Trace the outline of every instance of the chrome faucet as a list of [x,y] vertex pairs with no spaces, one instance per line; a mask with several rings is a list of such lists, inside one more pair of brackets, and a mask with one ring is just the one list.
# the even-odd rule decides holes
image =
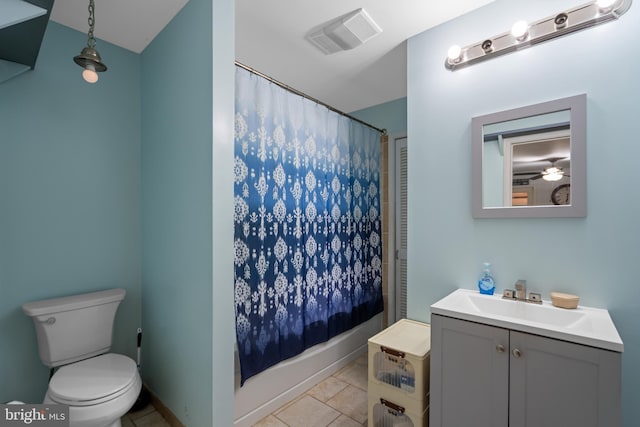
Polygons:
[[516,299],[521,300],[526,300],[526,280],[519,280],[515,283],[516,293]]
[[503,292],[503,299],[528,302],[538,304],[542,304],[541,293],[531,292],[527,298],[526,289],[526,280],[519,279],[515,284],[515,292],[511,289],[505,289]]

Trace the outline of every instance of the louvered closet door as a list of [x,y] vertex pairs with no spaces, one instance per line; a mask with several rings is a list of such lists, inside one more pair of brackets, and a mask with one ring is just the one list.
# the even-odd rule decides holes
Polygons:
[[396,320],[407,317],[407,217],[408,161],[407,138],[395,139],[395,157],[396,161],[395,168],[395,241],[396,239],[395,263],[396,281],[395,279],[396,311]]

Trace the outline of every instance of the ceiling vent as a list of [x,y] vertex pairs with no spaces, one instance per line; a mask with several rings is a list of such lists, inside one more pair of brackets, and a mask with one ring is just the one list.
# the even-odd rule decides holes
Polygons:
[[376,35],[383,31],[365,10],[361,8],[340,17],[323,25],[319,28],[313,30],[307,35],[307,39],[325,54],[331,54],[340,51],[352,49],[364,43]]

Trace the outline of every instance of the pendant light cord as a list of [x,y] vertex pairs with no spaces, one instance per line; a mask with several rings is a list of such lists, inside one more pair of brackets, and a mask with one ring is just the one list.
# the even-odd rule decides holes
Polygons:
[[94,36],[94,25],[95,21],[94,17],[95,9],[94,0],[90,0],[88,8],[89,13],[88,22],[89,26],[88,37],[88,46],[92,48],[95,48],[95,44],[96,44]]

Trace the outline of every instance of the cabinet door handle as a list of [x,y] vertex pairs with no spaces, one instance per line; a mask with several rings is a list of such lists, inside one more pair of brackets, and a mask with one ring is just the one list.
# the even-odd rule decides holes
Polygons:
[[522,356],[522,352],[518,348],[514,348],[512,352],[514,357],[519,358]]
[[498,353],[503,353],[505,352],[505,348],[503,344],[502,346],[501,344],[496,346],[496,349]]

